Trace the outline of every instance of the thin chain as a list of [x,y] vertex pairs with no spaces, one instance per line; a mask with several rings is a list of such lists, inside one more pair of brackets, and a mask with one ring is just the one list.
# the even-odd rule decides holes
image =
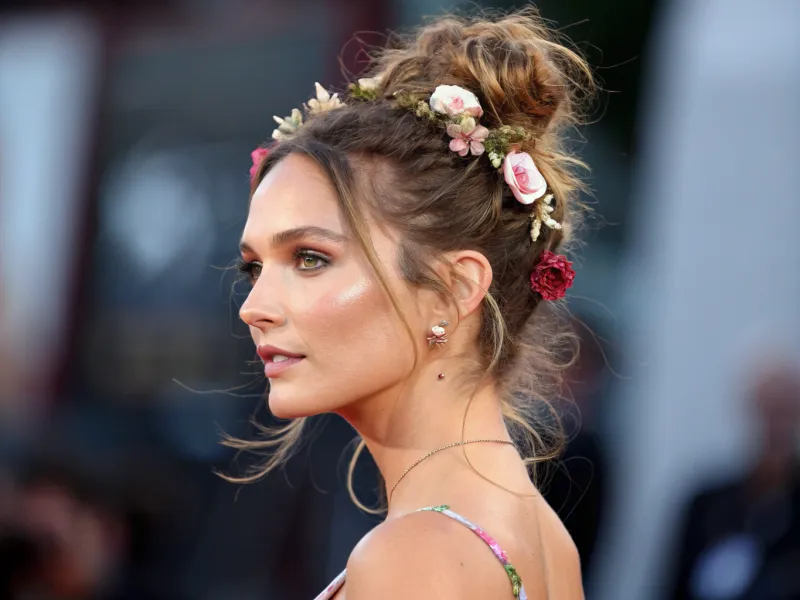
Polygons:
[[400,482],[412,469],[431,456],[441,451],[454,447],[477,443],[494,443],[514,445],[514,442],[508,440],[492,439],[476,439],[452,443],[431,451],[416,461],[404,471],[392,488],[389,494],[389,499],[390,501],[394,491]]

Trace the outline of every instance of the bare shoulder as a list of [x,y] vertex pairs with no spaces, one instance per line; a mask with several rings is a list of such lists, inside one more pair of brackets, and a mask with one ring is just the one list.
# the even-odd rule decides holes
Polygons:
[[434,598],[444,600],[475,600],[498,596],[504,586],[509,586],[507,575],[501,566],[486,555],[486,549],[469,537],[476,537],[470,531],[442,515],[429,511],[422,511],[383,523],[362,539],[353,551],[348,562],[346,591],[348,600],[361,600],[379,598],[389,600],[413,598]]
[[583,597],[582,585],[581,562],[578,550],[571,536],[560,518],[550,505],[542,498],[539,507],[539,521],[542,537],[545,542],[545,551],[548,556],[547,563],[552,566],[549,571],[550,578],[549,585],[571,591],[570,595],[564,594],[564,597],[572,597],[573,590],[577,597]]

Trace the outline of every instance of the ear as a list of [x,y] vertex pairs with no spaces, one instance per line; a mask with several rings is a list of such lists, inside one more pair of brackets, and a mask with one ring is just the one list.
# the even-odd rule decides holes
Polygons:
[[444,279],[451,290],[458,303],[459,318],[463,319],[476,311],[480,306],[492,282],[493,276],[492,268],[487,258],[480,252],[469,250],[448,253],[445,257],[450,263],[451,269]]

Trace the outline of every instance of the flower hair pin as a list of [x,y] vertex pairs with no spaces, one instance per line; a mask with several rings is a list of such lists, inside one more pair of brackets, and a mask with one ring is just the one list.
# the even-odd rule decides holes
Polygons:
[[[539,239],[543,226],[553,230],[562,230],[562,225],[552,217],[554,195],[548,192],[548,185],[531,155],[520,150],[521,143],[530,140],[530,134],[521,127],[501,126],[490,130],[478,123],[484,112],[476,95],[460,86],[438,85],[427,101],[420,99],[418,94],[404,92],[394,93],[394,99],[399,107],[411,110],[419,117],[427,119],[441,126],[450,138],[449,149],[462,157],[487,155],[493,167],[502,171],[504,179],[516,200],[524,205],[532,205],[530,238],[534,243]],[[566,257],[545,250],[531,275],[531,288],[546,300],[556,300],[562,298],[574,280],[575,273]],[[319,83],[315,83],[316,96],[303,105],[307,115],[319,114],[345,106],[337,94],[328,93]],[[291,139],[305,122],[301,109],[293,109],[288,117],[273,117],[278,126],[272,133],[272,138],[278,142]],[[374,77],[360,79],[348,87],[351,99],[374,102],[379,96],[383,78],[380,74]],[[251,181],[269,152],[269,148],[259,148],[252,152]]]
[[251,152],[252,165],[250,169],[250,180],[252,184],[260,167],[262,162],[264,161],[269,154],[270,150],[269,148],[259,147]]
[[[332,94],[323,88],[319,83],[315,83],[315,90],[316,96],[303,105],[306,114],[311,115],[323,113],[344,106],[344,104],[336,93]],[[295,107],[287,117],[272,116],[278,126],[272,133],[272,139],[278,142],[289,140],[293,137],[304,123],[303,111]],[[260,147],[251,152],[252,164],[250,171],[250,179],[252,183],[261,164],[269,153],[270,148]],[[372,80],[362,79],[363,85],[368,88]],[[376,80],[371,89],[376,90],[380,80]]]
[[437,123],[444,128],[451,139],[448,148],[461,156],[486,154],[494,167],[502,170],[504,178],[516,200],[525,205],[532,205],[530,238],[535,242],[539,239],[542,227],[558,230],[562,228],[561,224],[550,216],[554,209],[552,205],[553,194],[548,192],[548,185],[530,154],[519,150],[520,144],[529,139],[529,135],[523,128],[506,126],[490,130],[478,124],[483,111],[477,96],[468,90],[454,85],[441,85],[436,88],[428,101],[420,100],[414,94],[400,93],[394,95],[398,105],[414,111],[417,116]]
[[575,276],[575,272],[572,267],[572,263],[563,255],[558,255],[546,249],[542,254],[530,277],[532,291],[541,295],[544,300],[553,301],[561,299],[566,295],[566,291],[572,286]]
[[[304,106],[306,113],[310,115],[323,113],[344,106],[337,93],[331,94],[317,82],[315,82],[315,88],[316,96],[308,101]],[[272,138],[278,142],[287,140],[294,136],[302,125],[304,121],[303,114],[300,109],[294,108],[289,116],[283,118],[276,116],[272,117],[278,125],[278,128],[273,131]]]

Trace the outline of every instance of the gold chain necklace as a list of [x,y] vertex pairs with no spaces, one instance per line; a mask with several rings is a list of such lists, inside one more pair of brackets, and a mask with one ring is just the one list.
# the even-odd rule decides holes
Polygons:
[[412,469],[431,456],[441,451],[454,447],[477,443],[495,443],[513,445],[515,443],[509,440],[491,439],[476,439],[452,443],[431,451],[416,461],[404,471],[392,488],[389,494],[389,499],[390,501],[394,491],[398,485],[403,479]]

